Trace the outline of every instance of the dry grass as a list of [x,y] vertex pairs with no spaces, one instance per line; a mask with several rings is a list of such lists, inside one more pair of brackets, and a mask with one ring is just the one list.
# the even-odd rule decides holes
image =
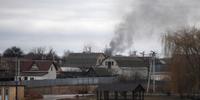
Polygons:
[[[145,96],[144,100],[184,100],[182,99],[181,99],[177,96]],[[95,97],[85,97],[87,98],[83,98],[71,99],[60,99],[63,100],[96,100]],[[190,100],[188,99],[183,99],[186,100]]]
[[181,100],[179,97],[175,96],[145,96],[144,100]]

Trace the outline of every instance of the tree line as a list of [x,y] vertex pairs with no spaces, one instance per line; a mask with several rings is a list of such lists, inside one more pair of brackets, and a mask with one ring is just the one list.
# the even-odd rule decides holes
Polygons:
[[19,47],[15,46],[8,48],[3,52],[2,56],[5,57],[17,57],[21,58],[34,59],[40,60],[41,59],[53,60],[54,59],[59,59],[60,57],[58,56],[53,48],[51,48],[48,50],[44,47],[40,47],[34,48],[27,53],[23,53],[25,52]]

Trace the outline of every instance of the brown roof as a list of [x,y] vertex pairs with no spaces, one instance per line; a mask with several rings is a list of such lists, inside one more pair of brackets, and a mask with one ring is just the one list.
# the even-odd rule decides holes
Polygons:
[[48,71],[51,65],[53,64],[56,65],[52,62],[54,61],[42,60],[24,60],[20,61],[20,71],[23,72],[27,71],[31,71],[31,69],[34,63],[35,65],[36,63],[37,68],[38,66],[38,71]]

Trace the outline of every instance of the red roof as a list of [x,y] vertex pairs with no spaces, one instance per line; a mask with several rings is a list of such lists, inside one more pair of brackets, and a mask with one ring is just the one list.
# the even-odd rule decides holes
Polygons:
[[34,63],[35,65],[36,63],[37,68],[38,66],[38,71],[48,71],[51,65],[53,64],[56,65],[52,62],[54,61],[44,60],[21,60],[20,63],[20,71],[22,72],[27,71],[31,71],[31,69]]

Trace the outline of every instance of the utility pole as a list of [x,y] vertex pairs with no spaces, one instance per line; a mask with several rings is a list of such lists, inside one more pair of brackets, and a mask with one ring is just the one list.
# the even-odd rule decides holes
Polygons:
[[150,63],[149,73],[148,78],[147,89],[147,93],[149,93],[149,89],[151,84],[151,80],[153,80],[153,84],[151,85],[153,85],[152,90],[153,88],[153,92],[155,92],[155,79],[153,76],[152,78],[150,77],[155,75],[155,66],[156,54],[153,50],[151,54],[150,53],[151,57],[149,61]]
[[19,65],[18,67],[19,63],[18,65],[19,61],[18,63],[18,57],[16,57],[16,64],[15,73],[15,77],[16,89],[16,94],[15,99],[18,100],[18,71],[19,67],[18,69]]
[[16,100],[18,100],[18,87],[19,83],[20,79],[19,81],[20,71],[20,61],[18,57],[16,57],[16,64],[15,62],[16,66],[15,71],[16,69],[15,73],[15,77],[16,89]]
[[[155,66],[156,54],[155,52],[152,52],[152,63],[153,71],[152,75],[155,76]],[[153,76],[153,91],[155,94],[155,78]]]

